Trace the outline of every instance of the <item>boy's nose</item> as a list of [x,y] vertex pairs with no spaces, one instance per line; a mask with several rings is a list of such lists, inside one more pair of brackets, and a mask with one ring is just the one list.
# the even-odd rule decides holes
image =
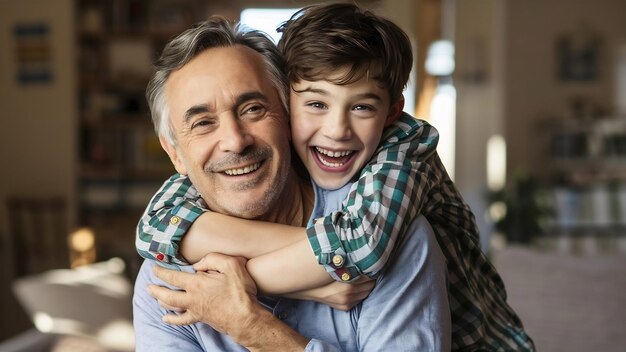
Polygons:
[[330,115],[326,121],[324,127],[324,135],[329,138],[333,140],[346,140],[351,138],[352,134],[350,120],[348,114],[344,112],[337,112]]
[[254,139],[245,126],[236,119],[229,119],[225,119],[220,122],[219,133],[219,145],[222,152],[240,153],[253,143]]

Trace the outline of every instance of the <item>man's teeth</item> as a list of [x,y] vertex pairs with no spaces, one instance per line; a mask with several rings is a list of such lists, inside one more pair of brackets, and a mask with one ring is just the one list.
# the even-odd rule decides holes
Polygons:
[[252,164],[243,168],[239,168],[226,170],[224,171],[226,174],[231,176],[247,174],[256,170],[260,167],[261,163],[257,161],[257,163]]
[[349,155],[353,153],[353,151],[333,151],[324,149],[319,147],[315,147],[318,152],[327,156],[332,157],[340,157]]

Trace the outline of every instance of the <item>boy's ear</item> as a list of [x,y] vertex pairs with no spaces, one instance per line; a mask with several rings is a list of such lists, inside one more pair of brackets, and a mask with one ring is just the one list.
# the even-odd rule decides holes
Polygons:
[[162,147],[168,155],[174,166],[177,172],[183,175],[187,175],[187,171],[185,166],[178,154],[176,147],[169,142],[165,137],[159,135],[159,140]]
[[386,119],[385,123],[385,127],[389,126],[391,124],[397,120],[401,114],[403,110],[405,99],[404,101],[404,97],[401,97],[400,99],[390,106],[389,113]]

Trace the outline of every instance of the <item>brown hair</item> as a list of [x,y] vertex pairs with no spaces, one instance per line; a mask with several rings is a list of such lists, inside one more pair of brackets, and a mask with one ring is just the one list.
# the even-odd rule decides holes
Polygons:
[[399,99],[408,80],[412,65],[412,53],[410,40],[404,31],[392,22],[369,11],[363,10],[353,4],[345,3],[317,5],[306,7],[296,13],[277,30],[284,32],[278,45],[287,62],[287,70],[290,82],[297,82],[301,80],[326,80],[341,69],[348,68],[347,73],[331,82],[340,85],[353,83],[365,75],[373,75],[389,93],[392,104]]

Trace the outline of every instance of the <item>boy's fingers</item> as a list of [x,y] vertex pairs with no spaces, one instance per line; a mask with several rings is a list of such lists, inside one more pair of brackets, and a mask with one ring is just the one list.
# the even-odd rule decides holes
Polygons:
[[360,291],[370,291],[374,288],[375,284],[375,281],[372,280],[357,284],[357,289]]

